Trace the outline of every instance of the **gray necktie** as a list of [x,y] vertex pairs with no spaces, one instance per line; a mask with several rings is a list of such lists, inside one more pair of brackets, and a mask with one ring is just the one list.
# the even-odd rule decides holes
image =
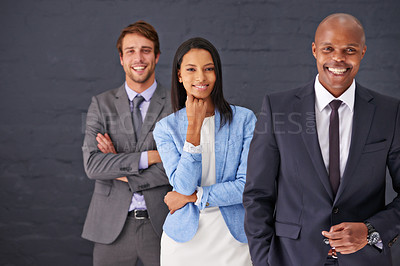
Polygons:
[[338,109],[343,101],[338,100],[334,100],[329,103],[332,110],[330,115],[329,136],[329,177],[332,189],[334,195],[335,197],[340,183],[340,150],[339,127],[339,118]]
[[136,140],[140,139],[139,138],[142,125],[143,122],[140,109],[139,108],[140,104],[144,101],[144,98],[140,95],[138,94],[133,100],[131,106],[132,117],[134,129],[135,130]]

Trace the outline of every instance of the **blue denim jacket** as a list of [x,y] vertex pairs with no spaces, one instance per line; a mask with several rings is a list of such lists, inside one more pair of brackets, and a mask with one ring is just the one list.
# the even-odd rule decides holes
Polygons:
[[[243,107],[231,106],[233,111],[233,121],[220,128],[220,115],[218,111],[215,112],[215,144],[216,184],[209,186],[203,186],[203,194],[200,206],[190,202],[173,214],[168,214],[163,228],[167,235],[178,242],[186,242],[193,238],[197,231],[199,219],[199,211],[205,208],[218,206],[230,232],[235,239],[243,243],[248,243],[244,230],[244,209],[242,203],[242,195],[246,179],[247,158],[250,144],[255,126],[256,118],[253,112]],[[183,147],[185,142],[188,123],[186,112],[186,107],[157,122],[153,135],[167,175],[174,190],[185,195],[191,195],[201,183],[202,165],[201,154],[194,154],[183,151]]]

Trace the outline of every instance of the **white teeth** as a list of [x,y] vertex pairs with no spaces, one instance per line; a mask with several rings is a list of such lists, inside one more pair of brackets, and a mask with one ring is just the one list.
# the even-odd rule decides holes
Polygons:
[[334,74],[340,75],[341,74],[345,73],[347,70],[348,69],[338,68],[328,68],[328,70]]
[[205,85],[203,86],[195,86],[200,89],[204,89],[208,86]]
[[133,67],[133,69],[139,71],[144,69],[146,67],[140,66],[142,67]]

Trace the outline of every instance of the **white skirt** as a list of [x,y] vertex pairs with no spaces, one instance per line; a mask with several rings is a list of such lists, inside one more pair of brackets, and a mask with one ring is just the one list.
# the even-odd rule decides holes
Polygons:
[[195,235],[190,241],[182,243],[177,242],[172,239],[163,231],[161,241],[161,266],[248,266],[252,265],[249,251],[248,244],[237,241],[231,234],[218,207],[207,208],[200,212],[199,225],[198,230]]

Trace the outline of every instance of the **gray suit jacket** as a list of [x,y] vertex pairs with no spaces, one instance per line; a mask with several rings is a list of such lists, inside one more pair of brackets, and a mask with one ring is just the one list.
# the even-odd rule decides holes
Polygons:
[[[85,137],[83,147],[83,156],[85,170],[89,178],[95,180],[95,187],[84,226],[82,237],[95,242],[106,244],[112,243],[120,234],[125,222],[133,193],[141,190],[145,199],[151,222],[156,233],[161,236],[162,228],[168,209],[163,200],[167,192],[172,190],[161,163],[155,164],[144,170],[138,170],[141,151],[156,150],[156,146],[152,133],[156,122],[171,113],[170,96],[159,84],[151,99],[150,105],[142,126],[140,136],[136,144],[128,98],[123,84],[122,86],[93,97],[87,116]],[[109,133],[118,154],[104,154],[97,148],[96,133]],[[127,176],[129,183],[115,180],[117,177]]]
[[323,242],[322,231],[342,222],[358,222],[369,221],[380,233],[384,246],[381,252],[369,245],[355,253],[347,255],[338,254],[339,265],[392,265],[390,249],[400,233],[400,200],[399,193],[391,204],[385,205],[386,166],[389,169],[395,191],[400,192],[400,101],[377,93],[356,84],[352,139],[347,163],[337,195],[333,197],[326,168],[322,158],[316,129],[315,114],[315,96],[313,82],[306,86],[298,89],[266,96],[257,123],[248,158],[247,179],[244,192],[245,220],[245,227],[254,266],[277,265],[294,265],[319,266],[324,265],[330,247]]

